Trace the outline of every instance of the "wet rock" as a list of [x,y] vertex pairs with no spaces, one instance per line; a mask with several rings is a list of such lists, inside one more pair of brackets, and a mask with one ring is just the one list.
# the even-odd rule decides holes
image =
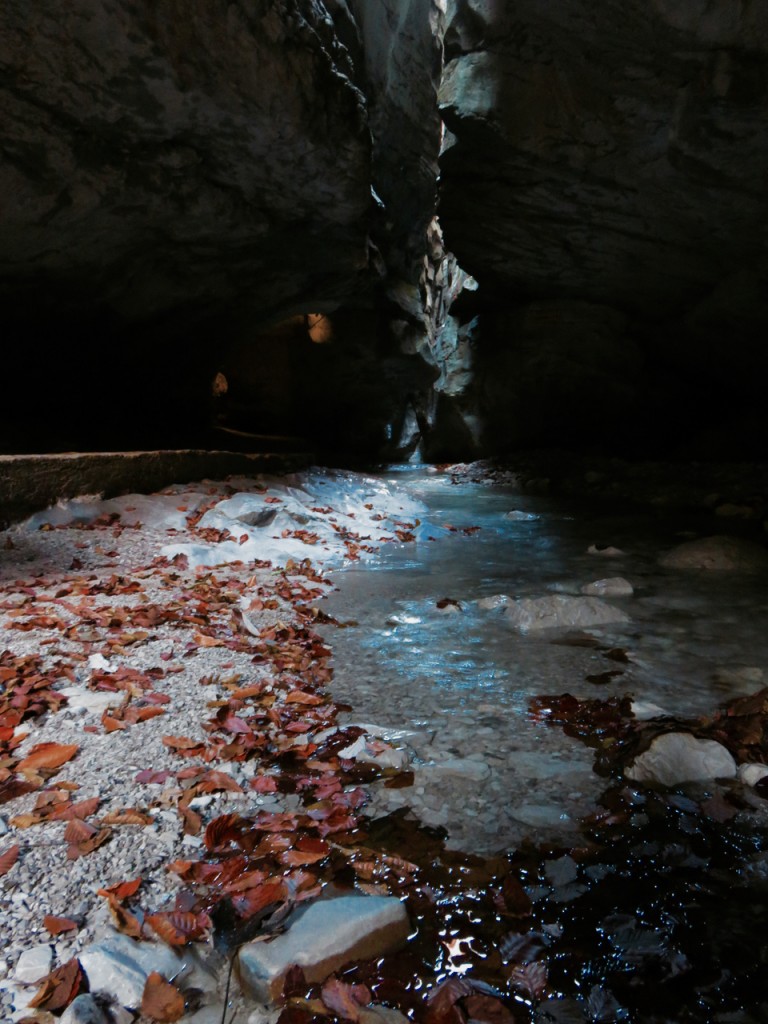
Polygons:
[[24,951],[17,962],[14,974],[15,980],[22,983],[35,983],[50,972],[52,961],[52,947],[47,944],[41,944]]
[[593,544],[587,550],[588,554],[606,557],[619,557],[625,555],[624,551],[614,546],[609,545],[604,547]]
[[385,741],[366,736],[361,736],[351,744],[339,752],[339,757],[378,765],[382,768],[394,768],[401,769],[407,767],[409,760],[407,753],[403,750],[393,747]]
[[625,776],[633,781],[656,783],[667,786],[673,786],[683,782],[709,780],[719,778],[735,778],[737,771],[736,764],[732,756],[723,745],[712,740],[700,739],[688,733],[667,733],[656,738],[647,751],[637,757],[632,764],[623,769]]
[[108,1018],[94,998],[88,993],[77,997],[66,1010],[61,1019],[61,1024],[109,1024]]
[[673,549],[659,559],[659,564],[665,568],[680,569],[696,569],[714,571],[737,571],[747,573],[763,572],[768,570],[768,551],[758,544],[738,538],[718,535],[687,542]]
[[626,613],[594,597],[572,597],[558,594],[534,599],[526,598],[513,601],[504,613],[511,626],[525,632],[559,628],[581,628],[593,626],[626,623],[631,620]]
[[768,765],[757,763],[743,764],[739,765],[737,773],[738,779],[744,784],[753,787],[764,778],[768,777]]
[[660,706],[651,702],[641,701],[632,701],[631,708],[634,717],[639,720],[646,720],[670,714]]
[[204,969],[197,952],[187,948],[178,953],[167,946],[155,943],[138,943],[123,935],[115,934],[84,950],[79,959],[88,977],[91,990],[108,993],[125,1007],[136,1007],[140,1005],[146,979],[152,971],[159,971],[165,978],[182,977],[190,986],[206,991],[215,991],[216,982],[212,975]]
[[629,596],[634,593],[634,589],[631,583],[622,577],[613,577],[594,581],[581,587],[581,593],[590,596],[604,597]]
[[498,608],[507,606],[511,600],[509,596],[504,594],[497,594],[478,600],[477,607],[484,610],[494,610]]
[[431,777],[449,777],[474,782],[480,782],[490,777],[491,772],[490,768],[486,762],[475,758],[457,758],[444,761],[434,765],[427,766],[419,770],[418,775],[420,781],[424,776]]
[[398,948],[406,941],[410,928],[408,916],[401,902],[393,897],[345,897],[317,901],[295,918],[287,931],[269,943],[252,942],[242,947],[238,957],[239,972],[244,989],[253,997],[266,1003],[279,997],[287,970],[294,964],[301,965],[308,980],[319,981],[350,960],[375,958]]
[[526,512],[519,510],[512,510],[505,514],[504,518],[508,520],[524,522],[529,522],[538,520],[540,517],[535,514]]

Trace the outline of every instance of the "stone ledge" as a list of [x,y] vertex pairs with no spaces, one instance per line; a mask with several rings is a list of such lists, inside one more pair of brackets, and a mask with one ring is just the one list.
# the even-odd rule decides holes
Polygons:
[[0,529],[22,519],[33,512],[45,508],[59,500],[85,494],[99,494],[110,497],[135,491],[149,493],[172,484],[182,484],[206,478],[218,479],[237,474],[252,476],[262,473],[278,473],[291,471],[311,465],[312,457],[310,453],[247,453],[190,449],[182,450],[24,455],[0,455]]

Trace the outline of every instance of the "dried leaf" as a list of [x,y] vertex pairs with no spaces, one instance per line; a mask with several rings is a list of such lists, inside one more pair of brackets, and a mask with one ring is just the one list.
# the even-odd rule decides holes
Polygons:
[[147,978],[142,996],[141,1007],[142,1013],[158,1022],[174,1022],[180,1019],[185,1010],[184,997],[178,989],[157,972],[152,972]]
[[70,1004],[84,987],[84,975],[78,959],[72,959],[43,978],[40,983],[40,988],[37,994],[29,1003],[29,1007],[52,1011],[62,1010]]
[[197,914],[189,912],[175,911],[173,912],[163,912],[147,915],[145,921],[163,941],[172,946],[185,945],[191,941],[198,941],[206,938],[211,926],[211,920],[206,913]]
[[19,844],[15,844],[0,854],[0,876],[7,874],[17,861],[20,850]]
[[43,920],[43,927],[52,935],[56,935],[77,929],[79,926],[75,920],[69,918],[50,915],[46,915]]
[[17,770],[23,773],[34,772],[59,768],[65,763],[74,757],[79,749],[78,745],[65,745],[54,743],[43,743],[35,746],[26,757],[18,763]]
[[333,976],[324,983],[321,992],[321,999],[325,1006],[342,1018],[355,1022],[359,1020],[361,1007],[365,1006],[371,1002],[371,993],[365,985],[352,985],[344,982]]

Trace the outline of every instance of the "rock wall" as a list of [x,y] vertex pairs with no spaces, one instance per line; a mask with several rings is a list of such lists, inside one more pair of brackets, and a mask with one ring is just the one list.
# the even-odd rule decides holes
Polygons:
[[[768,365],[764,340],[768,326],[768,257],[764,227],[768,213],[768,121],[768,7],[745,0],[698,0],[683,4],[667,0],[608,0],[598,5],[576,0],[520,0],[512,5],[489,0],[453,0],[445,38],[446,66],[440,98],[448,132],[442,156],[440,215],[448,245],[478,282],[488,308],[506,315],[485,320],[484,349],[510,344],[510,318],[522,324],[541,317],[541,303],[582,303],[615,311],[626,320],[620,333],[629,339],[628,358],[612,362],[601,346],[584,349],[588,377],[603,377],[609,406],[620,407],[623,394],[635,388],[638,349],[645,373],[645,419],[654,420],[660,433],[722,413],[732,419],[758,403]],[[563,350],[560,325],[550,332],[536,327],[541,366]],[[557,416],[558,390],[531,371],[535,389],[527,394]],[[510,403],[525,379],[517,376],[506,392]],[[584,376],[577,371],[570,381],[577,391]]]
[[64,6],[51,0],[8,0],[0,10],[0,84],[4,135],[0,187],[5,206],[0,244],[0,276],[6,297],[31,282],[52,286],[56,305],[67,299],[92,307],[99,302],[131,319],[190,304],[203,308],[248,300],[251,307],[267,310],[287,301],[344,295],[367,262],[367,235],[370,206],[370,140],[364,98],[355,84],[351,56],[337,36],[333,21],[320,0],[242,0],[224,5],[208,0],[74,0]]
[[[290,315],[350,306],[379,317],[377,295],[388,278],[412,275],[424,249],[424,230],[433,213],[440,124],[436,104],[441,46],[433,33],[443,12],[437,0],[369,2],[306,0],[74,0],[70,2],[7,0],[0,8],[0,195],[4,198],[0,242],[0,298],[7,341],[6,380],[12,380],[0,418],[0,441],[8,451],[149,444],[156,425],[167,424],[154,444],[198,442],[188,429],[203,430],[210,382],[231,345],[239,352],[253,340],[254,371],[268,373],[280,358],[264,357],[264,326]],[[348,374],[343,408],[354,411],[362,400]],[[399,416],[399,396],[390,395],[390,415]],[[381,355],[378,340],[366,355],[367,362]],[[383,356],[398,358],[394,338]],[[376,406],[387,403],[383,378]],[[167,423],[178,423],[171,443]],[[297,404],[292,392],[283,406]]]

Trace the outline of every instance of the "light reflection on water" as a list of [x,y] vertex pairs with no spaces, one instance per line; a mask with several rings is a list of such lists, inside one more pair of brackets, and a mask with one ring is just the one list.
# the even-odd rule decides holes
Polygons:
[[[721,701],[758,688],[753,682],[725,681],[715,674],[719,667],[768,666],[768,610],[764,585],[758,580],[726,574],[691,574],[658,568],[658,556],[685,538],[679,534],[691,525],[684,516],[666,520],[657,515],[608,511],[514,493],[513,489],[469,484],[452,485],[446,476],[414,469],[395,473],[392,481],[427,503],[427,520],[438,540],[388,546],[373,563],[352,565],[334,574],[339,591],[330,597],[326,609],[340,620],[357,620],[356,628],[327,631],[335,652],[334,697],[354,706],[353,719],[414,732],[407,740],[423,772],[423,790],[392,791],[390,803],[423,800],[427,822],[446,824],[458,845],[497,849],[539,828],[559,829],[589,809],[605,783],[591,772],[592,754],[577,742],[530,720],[527,701],[534,695],[569,692],[582,698],[629,694],[681,717],[711,713]],[[540,597],[552,593],[578,594],[581,585],[608,576],[625,576],[635,587],[634,597],[607,599],[632,615],[629,624],[588,630],[627,652],[631,662],[618,665],[592,649],[552,644],[557,634],[521,635],[507,626],[502,609],[482,610],[473,602],[494,595]],[[449,759],[475,757],[490,766],[491,775],[481,782],[443,776],[434,768]],[[611,559],[586,553],[591,544],[616,546],[627,554]],[[622,672],[605,685],[588,682],[585,677],[618,668]],[[444,597],[461,602],[462,611],[437,610],[436,603]],[[537,516],[533,519],[505,517],[512,510]],[[481,530],[466,536],[460,530],[477,525]]]

